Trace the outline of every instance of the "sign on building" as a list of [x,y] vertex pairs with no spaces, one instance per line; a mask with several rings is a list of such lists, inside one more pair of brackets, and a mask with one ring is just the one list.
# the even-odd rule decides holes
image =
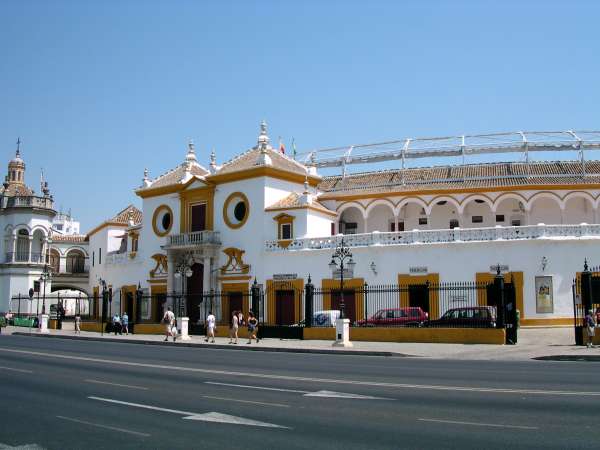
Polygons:
[[[509,272],[509,266],[507,265],[500,265],[500,271],[501,273],[505,273]],[[497,273],[498,265],[498,264],[494,265],[491,265],[490,268],[490,272],[494,273],[495,274]]]
[[412,274],[427,274],[428,272],[428,267],[426,266],[412,266],[414,267],[409,267],[409,273]]
[[297,273],[283,273],[281,274],[273,274],[273,280],[276,281],[283,281],[294,280],[298,278],[298,277]]

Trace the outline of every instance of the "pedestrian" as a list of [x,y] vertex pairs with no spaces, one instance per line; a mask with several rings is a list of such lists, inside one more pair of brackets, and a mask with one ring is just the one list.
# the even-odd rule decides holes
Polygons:
[[[166,312],[164,314],[163,319],[162,321],[165,326],[165,332],[166,336],[164,340],[164,341],[168,341],[169,336],[172,336],[172,329],[173,323],[175,319],[174,313],[171,311],[171,307],[168,307]],[[175,342],[175,337],[173,337],[173,338]]]
[[588,348],[593,348],[593,339],[595,335],[595,328],[597,324],[592,309],[589,310],[584,320],[587,333],[588,340],[587,345]]
[[76,314],[75,319],[75,334],[80,334],[81,332],[81,318],[80,314]]
[[209,314],[206,319],[207,331],[205,342],[208,342],[211,337],[212,339],[211,343],[215,343],[215,332],[216,318],[210,310]]
[[127,312],[124,312],[121,318],[122,327],[122,331],[124,331],[127,336],[128,334],[128,317]]
[[[238,311],[233,311],[231,321],[230,335],[230,339],[229,344],[238,344],[238,332],[239,326]],[[234,338],[236,340],[233,342]]]
[[65,308],[64,307],[62,303],[62,301],[60,301],[57,308],[57,329],[63,330],[62,329],[62,322],[66,314]]
[[252,339],[256,339],[256,343],[260,342],[258,336],[257,338],[258,330],[258,319],[257,319],[252,311],[250,311],[248,315],[247,323],[248,329],[248,340],[247,344],[251,344]]
[[242,310],[238,311],[238,324],[240,327],[244,325],[244,316]]
[[113,317],[113,330],[115,334],[116,335],[118,334],[116,333],[122,334],[121,325],[121,319],[118,313],[114,313],[116,314]]

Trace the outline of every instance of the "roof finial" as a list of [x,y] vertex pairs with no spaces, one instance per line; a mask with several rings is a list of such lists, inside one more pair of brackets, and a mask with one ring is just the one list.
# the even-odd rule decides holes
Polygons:
[[267,134],[267,123],[263,120],[260,125],[260,134],[258,138],[258,146],[261,151],[266,151],[269,147],[270,149],[270,140],[268,135]]
[[17,142],[16,157],[20,157],[20,146],[21,142],[20,137],[18,137]]
[[213,147],[211,151],[210,158],[210,163],[209,165],[210,171],[212,174],[216,173],[217,169],[218,169],[216,161],[216,155],[214,147]]
[[187,162],[197,161],[195,153],[195,149],[193,141],[190,138],[188,145],[188,151],[185,160]]
[[308,177],[308,173],[305,174],[304,189],[304,194],[308,194],[309,192],[309,186]]

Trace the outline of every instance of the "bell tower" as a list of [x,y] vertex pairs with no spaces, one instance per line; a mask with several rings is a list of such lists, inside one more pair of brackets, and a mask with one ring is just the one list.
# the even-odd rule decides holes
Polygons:
[[8,164],[8,173],[6,177],[6,181],[10,184],[17,184],[24,185],[25,181],[25,164],[20,155],[20,142],[21,144],[20,137],[17,141],[17,147],[15,157]]

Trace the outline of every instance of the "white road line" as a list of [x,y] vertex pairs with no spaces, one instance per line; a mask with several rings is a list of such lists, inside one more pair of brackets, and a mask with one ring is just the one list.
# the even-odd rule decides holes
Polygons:
[[86,379],[82,381],[84,381],[90,383],[100,384],[105,385],[109,385],[119,387],[129,388],[143,390],[147,390],[150,388],[139,386],[131,385],[115,383],[97,380],[90,379]]
[[204,398],[218,400],[229,401],[243,403],[262,405],[266,406],[283,407],[288,408],[291,406],[284,404],[274,403],[254,401],[245,400],[229,398],[212,396],[203,395],[202,397]]
[[129,430],[121,428],[104,425],[85,421],[78,419],[62,416],[57,415],[56,417],[65,420],[73,422],[87,425],[111,430],[130,434],[145,437],[151,436],[150,434]]
[[450,420],[434,419],[418,418],[417,421],[429,422],[442,423],[463,425],[472,426],[488,427],[501,428],[518,429],[529,430],[538,430],[539,427],[526,426],[510,425],[500,424],[480,423],[474,422],[456,421]]
[[226,383],[218,382],[206,381],[203,383],[207,384],[224,386],[244,388],[262,390],[274,391],[283,392],[299,393],[306,394],[311,392],[309,391],[297,390],[278,388],[265,387],[259,386],[245,385]]
[[157,369],[163,369],[171,373],[177,371],[243,377],[244,379],[255,378],[320,383],[325,383],[349,385],[383,387],[401,389],[417,389],[464,392],[475,392],[538,395],[555,396],[600,396],[600,391],[563,391],[520,389],[498,388],[430,385],[395,383],[334,379],[291,376],[230,371],[184,367],[179,366],[144,363],[75,356],[41,352],[0,348],[0,352],[18,353],[51,358],[84,361],[97,363]]
[[94,400],[110,403],[164,412],[172,413],[185,416],[183,419],[188,420],[209,422],[224,423],[239,425],[256,426],[261,427],[290,429],[290,427],[282,426],[270,423],[263,422],[245,418],[216,412],[196,413],[164,408],[154,406],[98,397],[90,396],[87,398]]
[[33,371],[24,369],[12,368],[13,367],[0,366],[0,370],[4,370],[17,372],[24,373],[34,373]]

